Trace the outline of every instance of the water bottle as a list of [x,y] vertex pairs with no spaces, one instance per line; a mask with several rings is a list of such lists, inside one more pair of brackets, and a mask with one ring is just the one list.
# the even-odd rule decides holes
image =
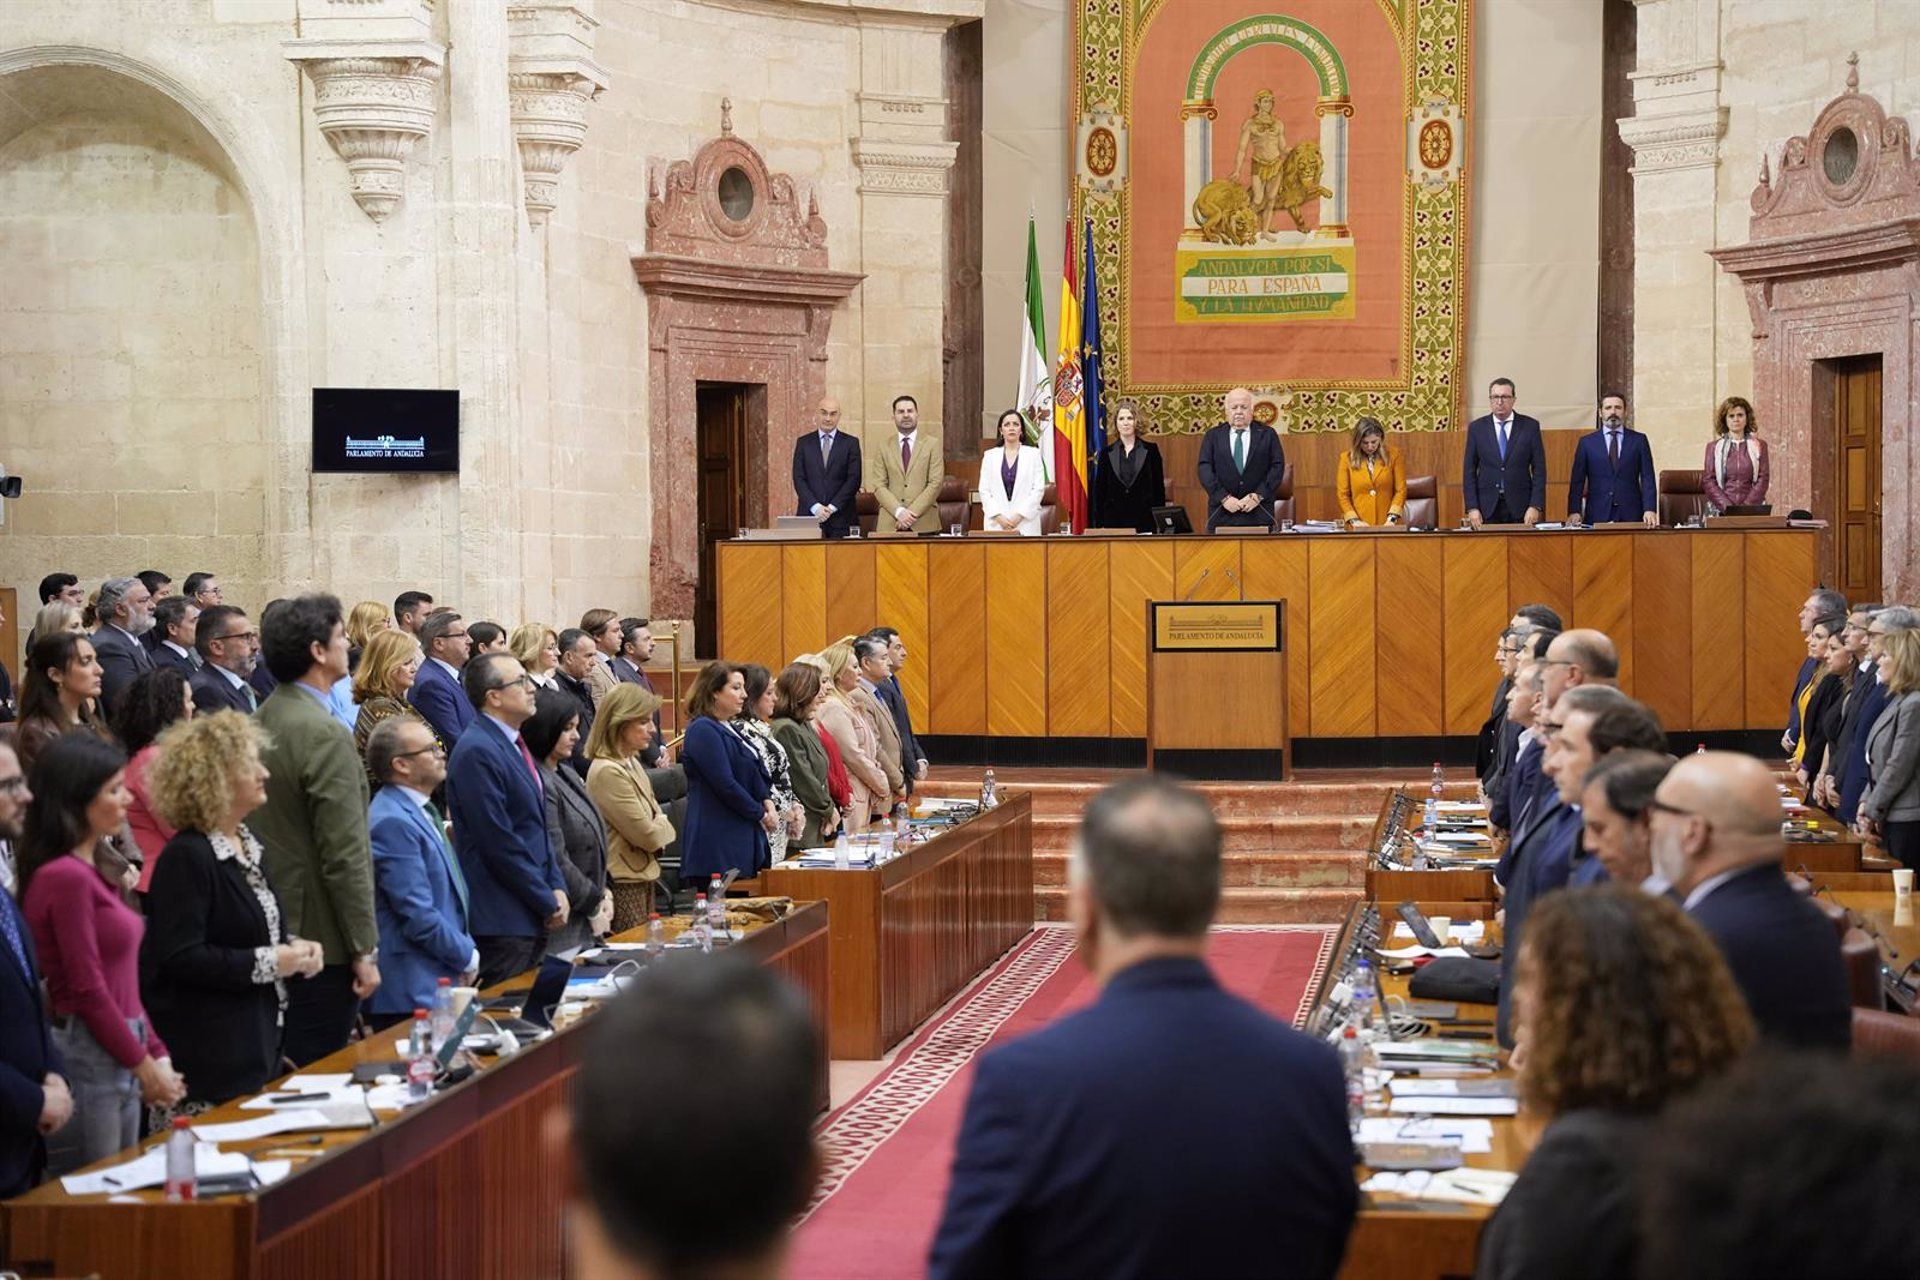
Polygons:
[[644,944],[645,953],[652,958],[656,958],[663,954],[665,947],[664,928],[660,914],[656,912],[650,914]]
[[1423,823],[1428,840],[1432,840],[1437,836],[1439,820],[1439,809],[1437,800],[1430,798],[1425,801]]
[[1442,763],[1436,762],[1433,766],[1431,778],[1430,795],[1436,801],[1444,798],[1445,784],[1445,773]]
[[433,1039],[428,1010],[421,1008],[414,1011],[407,1057],[407,1087],[409,1100],[414,1102],[423,1101],[431,1095],[434,1078],[437,1072],[437,1065],[434,1059]]
[[1703,741],[1697,744],[1696,749],[1696,754],[1706,753],[1707,748]]
[[897,840],[893,827],[889,825],[882,825],[879,830],[876,858],[879,862],[884,862],[891,859],[897,851]]
[[1357,1134],[1365,1117],[1367,1095],[1365,1076],[1365,1047],[1353,1027],[1347,1026],[1339,1042],[1339,1053],[1344,1075],[1348,1116],[1351,1127]]
[[851,853],[849,838],[844,826],[836,836],[834,847],[834,863],[836,870],[849,870]]
[[721,941],[730,941],[729,927],[727,921],[724,890],[721,888],[719,876],[715,876],[708,897],[708,915],[712,938]]
[[185,1116],[175,1116],[165,1146],[165,1171],[164,1194],[167,1201],[190,1201],[197,1199],[197,1174],[195,1160],[195,1143],[190,1127],[190,1119]]
[[697,948],[703,952],[712,952],[712,926],[708,909],[707,894],[699,893],[696,898],[692,916],[691,931]]
[[431,1012],[431,1028],[433,1045],[436,1052],[452,1037],[457,1019],[454,1007],[454,1000],[450,978],[442,977],[438,979]]
[[910,831],[910,820],[908,807],[905,800],[895,802],[892,812],[893,835],[897,843],[904,843],[908,840]]
[[1379,989],[1371,964],[1364,956],[1357,960],[1354,973],[1355,1003],[1361,1038],[1366,1041],[1385,1036],[1388,1030],[1387,1016],[1380,1000]]
[[990,768],[984,771],[980,794],[980,808],[984,811],[997,807],[998,801],[994,771]]

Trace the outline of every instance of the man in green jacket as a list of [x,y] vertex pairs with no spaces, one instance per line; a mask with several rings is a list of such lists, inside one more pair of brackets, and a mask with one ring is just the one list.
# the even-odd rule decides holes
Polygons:
[[299,1067],[346,1047],[358,1007],[380,984],[366,774],[350,732],[330,714],[328,695],[333,684],[348,673],[348,647],[340,601],[331,595],[306,595],[277,603],[261,619],[263,659],[278,683],[255,717],[270,739],[261,759],[269,772],[266,803],[248,819],[263,847],[265,868],[279,899],[289,934],[320,943],[325,965],[317,976],[289,983],[282,1052]]

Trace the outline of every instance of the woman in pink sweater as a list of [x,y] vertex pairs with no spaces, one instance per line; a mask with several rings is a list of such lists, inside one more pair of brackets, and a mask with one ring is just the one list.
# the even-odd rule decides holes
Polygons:
[[73,1120],[49,1139],[49,1171],[58,1176],[132,1146],[137,1139],[140,1103],[171,1104],[184,1095],[184,1084],[171,1067],[167,1049],[152,1032],[139,993],[138,956],[145,925],[95,864],[95,847],[122,830],[131,798],[125,784],[126,758],[119,748],[89,733],[71,732],[50,740],[36,760],[29,783],[33,795],[18,850],[22,904],[49,991],[54,1041],[64,1056],[74,1107]]

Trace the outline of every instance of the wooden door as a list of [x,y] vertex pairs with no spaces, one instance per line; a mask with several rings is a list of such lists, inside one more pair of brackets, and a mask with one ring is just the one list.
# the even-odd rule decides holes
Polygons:
[[1834,567],[1828,581],[1851,601],[1878,601],[1881,597],[1881,405],[1882,357],[1871,355],[1832,362],[1833,480]]
[[746,384],[701,382],[696,385],[697,436],[697,513],[699,525],[699,570],[694,621],[696,657],[717,657],[715,641],[717,629],[717,573],[716,544],[749,526],[747,468],[749,458],[748,405],[750,387]]

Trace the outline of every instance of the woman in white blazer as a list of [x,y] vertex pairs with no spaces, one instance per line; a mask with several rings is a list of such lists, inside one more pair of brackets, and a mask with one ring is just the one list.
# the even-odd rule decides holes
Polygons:
[[984,451],[977,488],[983,512],[983,528],[988,531],[1013,531],[1030,537],[1041,534],[1040,512],[1046,481],[1038,449],[1023,443],[1024,419],[1017,410],[1008,410],[1001,415],[996,429],[1001,443]]

